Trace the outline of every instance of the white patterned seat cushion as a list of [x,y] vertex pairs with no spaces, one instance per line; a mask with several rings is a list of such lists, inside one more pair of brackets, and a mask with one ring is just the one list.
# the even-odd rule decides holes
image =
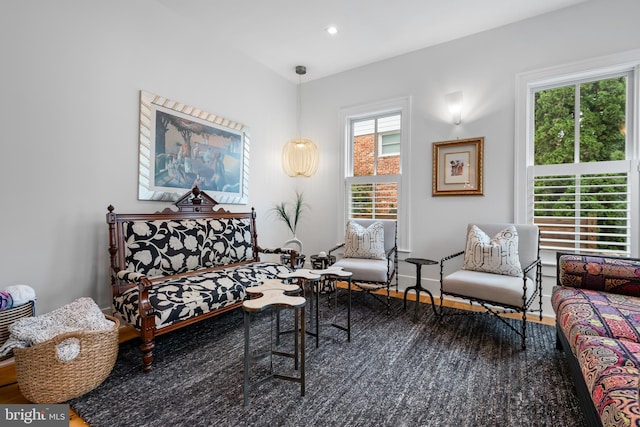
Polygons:
[[[244,300],[246,296],[246,287],[254,286],[266,279],[276,278],[278,274],[289,272],[289,268],[282,264],[267,262],[259,262],[218,270],[206,271],[155,282],[149,293],[149,300],[156,312],[156,330]],[[114,310],[120,314],[126,322],[139,329],[141,325],[138,310],[138,288],[132,288],[113,298]]]

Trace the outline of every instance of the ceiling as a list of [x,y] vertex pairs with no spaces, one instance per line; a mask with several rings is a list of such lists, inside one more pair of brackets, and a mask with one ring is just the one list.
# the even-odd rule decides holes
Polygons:
[[[210,37],[203,42],[210,46],[221,45],[246,55],[286,78],[296,82],[295,65],[305,65],[307,69],[306,81],[323,77],[371,63],[480,32],[591,0],[339,0],[155,0],[175,13],[183,16]],[[324,29],[331,25],[338,27],[338,33],[331,37]]]

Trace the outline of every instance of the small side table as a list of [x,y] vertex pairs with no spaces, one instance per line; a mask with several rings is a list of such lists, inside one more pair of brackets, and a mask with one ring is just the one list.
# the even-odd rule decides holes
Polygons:
[[[333,323],[330,325],[347,332],[347,341],[350,342],[351,338],[351,279],[352,273],[345,271],[340,267],[327,267],[329,268],[319,270],[299,269],[289,273],[282,273],[277,276],[281,280],[297,279],[303,281],[301,286],[303,289],[306,282],[309,286],[310,298],[311,326],[316,332],[306,332],[315,337],[317,349],[319,346],[320,330],[319,317],[320,293],[320,285],[323,280],[327,280],[340,278],[348,281],[348,293],[347,322],[347,327]],[[336,294],[336,305],[337,303],[337,292]]]
[[[288,281],[297,280],[304,293],[305,289],[305,284],[308,284],[311,293],[310,304],[310,311],[312,315],[314,312],[314,304],[318,304],[320,302],[314,300],[314,288],[318,288],[318,284],[321,278],[319,274],[312,273],[309,269],[303,268],[298,269],[287,273],[280,273],[277,277],[278,279]],[[316,349],[319,347],[319,337],[316,332]],[[316,323],[315,328],[318,332],[317,316],[316,317]],[[313,332],[307,331],[308,334],[313,335]],[[317,306],[314,313],[318,313]],[[313,314],[310,322],[313,322]]]
[[422,291],[426,293],[430,296],[431,300],[431,304],[435,315],[438,316],[437,310],[436,310],[434,302],[434,298],[431,292],[421,286],[421,269],[423,265],[434,265],[439,263],[433,260],[426,259],[420,258],[408,258],[404,261],[416,265],[416,285],[411,287],[407,288],[404,293],[404,308],[406,311],[407,299],[407,295],[409,290],[415,290],[416,294],[416,306],[414,316],[414,320],[417,319],[418,310],[420,299],[420,292]]
[[[305,309],[306,301],[305,297],[285,295],[285,292],[291,292],[299,289],[297,285],[285,284],[279,280],[271,279],[260,285],[247,288],[247,292],[251,294],[261,294],[260,297],[243,301],[244,319],[244,379],[243,383],[244,397],[244,406],[249,405],[249,391],[254,387],[269,379],[274,378],[301,383],[301,396],[305,396]],[[249,344],[250,340],[250,313],[263,311],[272,307],[289,308],[294,309],[294,353],[277,352],[271,349],[271,356],[278,355],[294,358],[294,369],[298,370],[298,356],[300,359],[300,372],[299,377],[288,376],[274,373],[251,384],[250,379],[250,363],[251,357]],[[299,311],[301,316],[300,323],[300,343],[298,348],[298,321]]]
[[[315,270],[311,270],[311,273],[318,274],[321,276],[323,281],[327,281],[333,283],[333,288],[335,305],[337,306],[338,290],[337,286],[333,282],[337,279],[346,279],[348,283],[348,289],[347,323],[346,327],[334,322],[330,324],[332,326],[346,332],[347,334],[347,341],[351,342],[351,293],[352,287],[351,282],[352,272],[344,271],[342,267],[335,267],[331,266],[327,268]],[[316,347],[318,346],[319,328],[319,313],[318,311],[320,295],[320,288],[319,284],[316,288],[316,311],[315,315],[316,321]]]

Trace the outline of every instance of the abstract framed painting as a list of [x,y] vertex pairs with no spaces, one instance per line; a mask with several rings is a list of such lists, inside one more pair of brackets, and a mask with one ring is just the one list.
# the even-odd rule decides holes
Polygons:
[[432,196],[474,195],[483,195],[483,153],[484,137],[477,137],[465,139],[437,142],[433,143]]
[[250,139],[248,126],[204,111],[200,109],[141,90],[140,95],[139,170],[139,185],[138,198],[142,200],[175,201],[196,185],[221,204],[246,204],[248,200],[249,148]]

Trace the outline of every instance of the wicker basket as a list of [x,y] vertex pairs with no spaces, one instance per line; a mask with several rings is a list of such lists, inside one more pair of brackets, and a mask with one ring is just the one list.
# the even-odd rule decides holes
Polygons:
[[[17,320],[21,318],[34,316],[34,301],[29,301],[29,302],[9,309],[0,311],[0,345],[4,344],[10,335],[8,327]],[[8,359],[12,357],[11,352],[8,355],[0,356],[0,361]]]
[[[88,330],[78,331],[61,334],[45,342],[26,348],[14,348],[15,365],[17,381],[23,396],[33,403],[50,404],[65,402],[93,390],[105,380],[112,370],[116,360],[119,346],[118,336],[119,320],[107,315],[105,317],[115,323],[114,327],[108,330]],[[77,338],[80,343],[80,352],[77,357],[70,361],[61,361],[57,355],[57,345],[68,338]]]

